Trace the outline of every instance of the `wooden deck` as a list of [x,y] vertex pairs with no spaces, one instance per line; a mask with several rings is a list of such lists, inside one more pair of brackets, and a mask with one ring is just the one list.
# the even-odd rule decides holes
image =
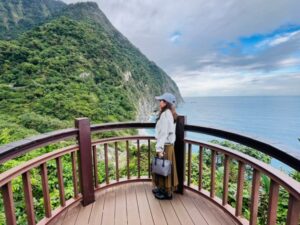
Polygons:
[[69,209],[53,221],[50,225],[85,225],[89,224],[96,225],[108,225],[113,224],[118,225],[153,224],[160,225],[169,224],[173,225],[182,224],[187,225],[191,224],[212,225],[235,225],[236,223],[220,209],[207,200],[203,197],[190,191],[186,190],[184,195],[176,194],[173,195],[173,200],[156,200],[151,191],[152,187],[150,182],[137,182],[135,183],[130,183],[109,188],[98,193],[96,201],[86,207],[82,207],[81,204]]

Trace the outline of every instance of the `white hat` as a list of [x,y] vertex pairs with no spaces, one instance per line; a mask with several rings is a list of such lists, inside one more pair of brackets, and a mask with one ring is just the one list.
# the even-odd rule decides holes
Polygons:
[[155,99],[160,100],[164,100],[169,103],[173,105],[177,104],[176,103],[176,98],[173,94],[169,93],[164,93],[164,94],[160,96],[156,96]]

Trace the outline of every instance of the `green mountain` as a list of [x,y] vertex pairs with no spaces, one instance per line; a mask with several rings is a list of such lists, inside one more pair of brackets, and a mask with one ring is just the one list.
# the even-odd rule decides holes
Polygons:
[[0,142],[1,140],[1,130],[12,135],[13,139],[37,132],[45,132],[56,129],[72,126],[75,117],[89,117],[95,123],[117,121],[139,120],[144,115],[152,110],[155,103],[154,96],[166,91],[175,93],[179,101],[183,100],[176,85],[155,63],[150,61],[119,32],[113,27],[95,3],[80,3],[69,5],[41,25],[20,35],[14,40],[0,40]]
[[19,34],[27,30],[32,28],[37,25],[43,23],[48,18],[54,15],[66,7],[66,4],[60,1],[54,0],[0,0],[0,39],[13,39]]

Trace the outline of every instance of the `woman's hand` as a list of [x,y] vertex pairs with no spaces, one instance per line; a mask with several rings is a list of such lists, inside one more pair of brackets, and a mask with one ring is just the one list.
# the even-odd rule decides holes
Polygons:
[[164,152],[159,152],[158,155],[159,158],[163,158],[164,156]]

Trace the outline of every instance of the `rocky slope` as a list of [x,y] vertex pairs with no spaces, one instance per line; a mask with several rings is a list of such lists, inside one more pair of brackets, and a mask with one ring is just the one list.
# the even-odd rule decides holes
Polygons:
[[18,130],[17,139],[22,138],[21,134],[32,133],[32,131],[43,132],[72,126],[75,117],[89,117],[93,123],[111,122],[115,121],[146,120],[146,115],[150,113],[157,104],[153,97],[167,91],[174,93],[180,102],[182,98],[176,85],[167,74],[154,63],[150,61],[118,31],[114,28],[95,3],[79,3],[66,6],[52,16],[47,18],[47,22],[37,26],[12,40],[0,40],[0,129],[7,128],[6,132],[13,134]]

